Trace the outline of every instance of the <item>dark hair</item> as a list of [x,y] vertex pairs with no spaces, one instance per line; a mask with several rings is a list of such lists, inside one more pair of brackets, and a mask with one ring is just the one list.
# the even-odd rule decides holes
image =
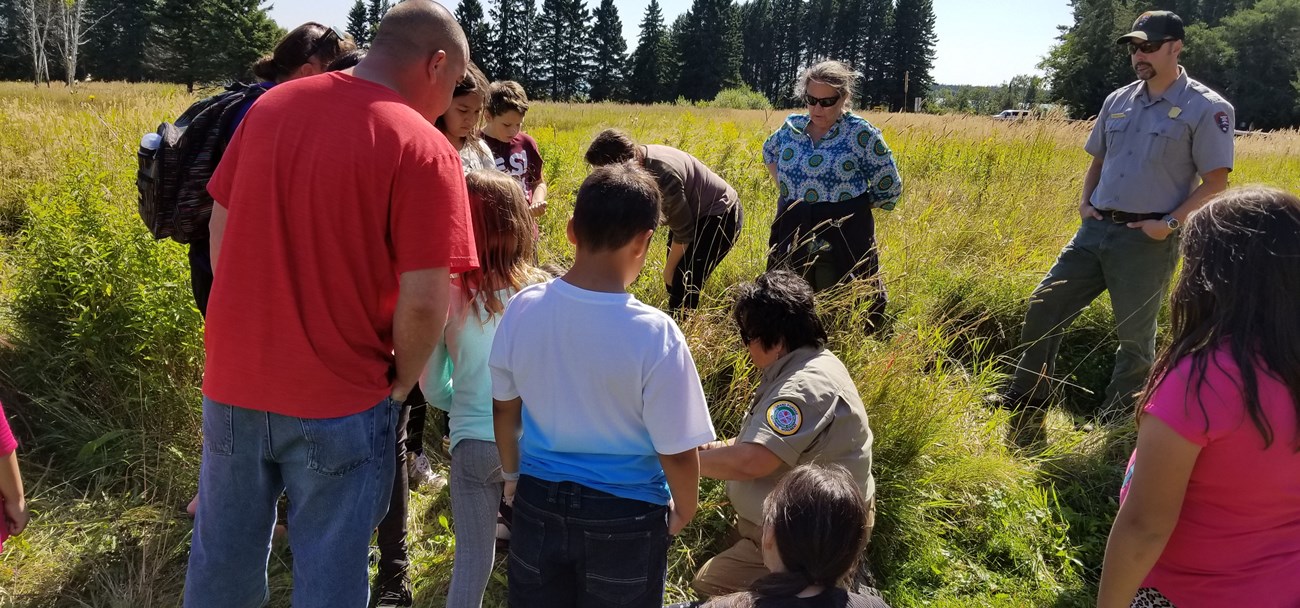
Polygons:
[[367,53],[366,49],[353,49],[341,55],[330,63],[326,69],[327,72],[331,72],[345,70],[354,67],[360,63]]
[[806,464],[793,469],[782,478],[764,502],[764,526],[770,526],[785,572],[767,574],[750,585],[750,598],[769,597],[793,597],[812,584],[829,588],[838,587],[855,568],[867,544],[868,506],[855,480],[845,468],[836,464],[823,465]]
[[253,66],[254,75],[265,81],[278,82],[282,81],[313,57],[319,58],[321,65],[328,66],[339,56],[356,48],[350,37],[345,34],[340,36],[335,29],[315,22],[308,22],[297,27],[281,38],[270,55],[261,58]]
[[[1157,358],[1139,404],[1139,413],[1172,368],[1189,356],[1193,368],[1187,388],[1188,397],[1199,393],[1209,367],[1219,349],[1225,347],[1240,372],[1239,391],[1250,419],[1269,447],[1276,437],[1259,402],[1258,377],[1260,372],[1279,380],[1288,387],[1300,426],[1300,318],[1297,314],[1296,294],[1300,294],[1300,198],[1276,188],[1249,187],[1223,192],[1188,219],[1182,239],[1183,268],[1170,296],[1172,341]],[[1300,427],[1291,442],[1294,450],[1300,453]],[[1199,398],[1193,400],[1205,415],[1207,406]]]
[[522,85],[514,81],[499,81],[491,83],[488,89],[486,109],[490,116],[500,116],[509,111],[515,111],[525,116],[529,106],[527,95]]
[[574,233],[579,249],[594,253],[619,249],[648,230],[652,230],[658,225],[661,211],[661,194],[656,182],[644,169],[628,162],[596,168],[583,182],[577,193],[572,219]]
[[[453,89],[453,99],[473,93],[479,94],[482,98],[482,103],[485,107],[489,84],[488,80],[481,70],[472,61],[467,63],[466,73]],[[435,122],[435,126],[441,130],[445,130],[445,124],[441,115]],[[475,136],[472,132],[470,138],[472,140]]]
[[467,300],[480,315],[480,319],[488,318],[503,311],[505,303],[498,297],[497,291],[506,288],[518,289],[526,282],[530,270],[529,263],[534,256],[533,220],[522,190],[513,178],[498,170],[471,171],[466,177],[476,247],[480,267],[461,274]]
[[807,282],[797,274],[786,270],[773,270],[760,275],[755,281],[740,285],[733,309],[733,317],[744,341],[757,340],[766,348],[774,348],[781,343],[789,352],[804,346],[824,346],[828,338],[824,325],[816,312],[813,291]]
[[597,134],[590,145],[585,155],[586,162],[593,166],[601,166],[633,160],[636,156],[636,143],[625,133],[616,129],[606,129]]

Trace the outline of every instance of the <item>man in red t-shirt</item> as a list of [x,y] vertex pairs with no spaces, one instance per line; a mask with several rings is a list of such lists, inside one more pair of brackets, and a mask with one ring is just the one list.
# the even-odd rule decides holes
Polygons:
[[185,607],[260,607],[268,597],[266,571],[278,495],[289,496],[295,606],[364,606],[368,595],[368,549],[371,533],[386,511],[394,475],[395,428],[401,403],[417,380],[446,319],[448,276],[477,266],[460,156],[431,124],[447,107],[469,59],[465,36],[448,10],[429,0],[407,0],[386,14],[368,55],[352,74],[335,73],[288,82],[268,92],[251,108],[208,186],[216,204],[211,221],[214,284],[207,321],[203,416],[204,447],[200,495],[185,590]]

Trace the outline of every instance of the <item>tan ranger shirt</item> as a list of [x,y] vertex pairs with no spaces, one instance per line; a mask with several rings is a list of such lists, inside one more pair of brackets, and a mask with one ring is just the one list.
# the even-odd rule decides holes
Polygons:
[[865,500],[874,497],[874,481],[871,471],[872,435],[865,410],[853,381],[843,363],[827,349],[814,347],[803,347],[785,355],[763,370],[761,383],[756,391],[737,442],[757,443],[772,451],[784,463],[770,475],[755,480],[727,482],[728,495],[739,516],[755,524],[762,523],[762,503],[784,474],[796,466],[812,462],[823,464],[836,463],[845,467],[859,484]]

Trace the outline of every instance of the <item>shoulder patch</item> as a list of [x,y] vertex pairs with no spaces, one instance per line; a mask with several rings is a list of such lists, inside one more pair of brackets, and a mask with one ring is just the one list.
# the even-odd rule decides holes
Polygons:
[[798,432],[802,425],[802,414],[800,408],[791,401],[781,400],[772,403],[767,410],[766,417],[768,426],[780,436],[791,436]]
[[1227,113],[1222,111],[1215,114],[1215,120],[1221,131],[1226,134],[1232,131],[1232,125]]

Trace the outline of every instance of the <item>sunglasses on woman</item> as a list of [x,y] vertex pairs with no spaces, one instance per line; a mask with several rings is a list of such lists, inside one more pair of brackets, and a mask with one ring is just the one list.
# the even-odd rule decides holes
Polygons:
[[806,106],[819,106],[825,108],[829,108],[838,103],[842,96],[838,94],[834,96],[821,98],[805,94],[804,99]]
[[1160,40],[1162,41],[1130,42],[1128,45],[1129,54],[1132,55],[1140,52],[1144,54],[1150,54],[1159,50],[1165,43],[1169,42],[1169,40]]
[[306,56],[309,59],[315,56],[320,49],[332,38],[337,42],[344,40],[345,34],[336,26],[331,26],[321,35],[309,49]]

